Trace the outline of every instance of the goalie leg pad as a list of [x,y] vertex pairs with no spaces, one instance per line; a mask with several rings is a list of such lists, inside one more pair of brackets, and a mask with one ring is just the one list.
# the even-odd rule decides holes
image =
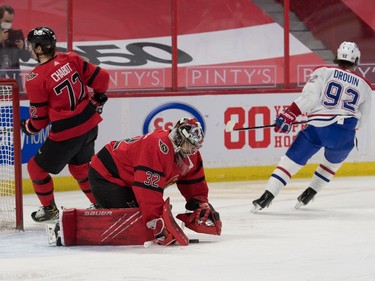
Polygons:
[[153,239],[153,232],[145,226],[142,220],[142,216],[139,208],[125,208],[121,209],[101,209],[97,210],[77,209],[64,209],[60,218],[60,223],[61,243],[66,246],[81,245],[142,245],[147,241]]

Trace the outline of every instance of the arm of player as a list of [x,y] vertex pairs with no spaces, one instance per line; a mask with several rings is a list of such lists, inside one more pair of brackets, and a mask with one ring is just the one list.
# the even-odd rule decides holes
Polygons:
[[26,84],[27,95],[29,99],[30,108],[29,109],[30,117],[28,120],[28,124],[25,124],[28,133],[36,133],[45,128],[49,125],[50,121],[49,114],[50,114],[49,107],[49,95],[47,91],[46,91],[44,87],[40,87],[41,80],[39,78],[42,76],[30,73],[27,79]]
[[284,111],[277,116],[275,123],[274,131],[281,133],[289,133],[292,127],[292,123],[295,121],[298,116],[304,113],[309,113],[320,101],[320,95],[323,82],[322,76],[323,77],[325,72],[325,68],[317,68],[311,75],[308,82],[305,85],[300,96]]
[[96,108],[97,112],[100,114],[102,113],[104,104],[107,102],[108,98],[106,95],[109,85],[109,75],[108,71],[92,63],[87,59],[73,52],[72,55],[76,61],[78,65],[82,65],[83,73],[83,81],[88,87],[92,88],[94,93],[89,97],[91,101]]
[[109,83],[110,79],[108,71],[92,63],[75,53],[72,53],[72,57],[76,60],[77,64],[82,66],[83,72],[83,81],[88,87],[92,88],[94,92],[100,93],[104,93],[108,91]]
[[105,93],[94,92],[94,93],[91,97],[91,101],[95,107],[97,112],[100,114],[102,113],[104,105],[107,102],[108,98]]
[[33,135],[37,134],[40,130],[37,129],[31,124],[30,119],[24,119],[22,120],[21,121],[21,128],[23,132],[27,135]]
[[190,158],[194,166],[186,175],[180,178],[176,183],[178,188],[180,192],[184,197],[187,202],[192,198],[198,199],[202,202],[208,202],[208,186],[206,181],[205,176],[202,158],[200,152],[199,152],[194,155],[190,156]]
[[308,81],[303,88],[301,94],[294,102],[298,107],[302,114],[311,112],[314,107],[320,103],[321,93],[322,88],[324,83],[322,78],[325,72],[324,68],[317,68],[311,75]]

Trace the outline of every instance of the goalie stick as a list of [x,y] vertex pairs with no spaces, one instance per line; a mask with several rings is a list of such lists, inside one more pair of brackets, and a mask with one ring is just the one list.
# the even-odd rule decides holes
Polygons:
[[[154,245],[158,245],[156,241],[155,243],[155,240],[149,240],[151,241],[147,241],[144,243],[144,247],[147,248],[148,248]],[[200,243],[200,239],[189,239],[188,242],[189,240],[189,244],[195,244]]]
[[[237,123],[231,120],[227,122],[225,130],[226,132],[239,131],[250,130],[268,128],[274,127],[277,125],[275,124],[264,125],[260,126],[248,127],[234,128],[236,124]],[[310,121],[301,121],[297,122],[293,122],[292,125],[305,124],[309,122]]]

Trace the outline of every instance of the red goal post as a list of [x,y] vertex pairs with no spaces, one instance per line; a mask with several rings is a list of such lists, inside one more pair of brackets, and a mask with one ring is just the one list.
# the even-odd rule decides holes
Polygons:
[[0,230],[9,229],[14,229],[23,230],[22,176],[21,143],[20,120],[20,103],[19,88],[15,79],[0,79]]

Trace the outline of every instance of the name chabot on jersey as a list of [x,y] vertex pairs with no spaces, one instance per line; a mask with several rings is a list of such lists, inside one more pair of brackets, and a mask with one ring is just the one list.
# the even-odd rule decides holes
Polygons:
[[73,71],[69,64],[70,63],[66,63],[58,69],[58,70],[51,74],[51,78],[56,82],[58,82],[67,75]]

